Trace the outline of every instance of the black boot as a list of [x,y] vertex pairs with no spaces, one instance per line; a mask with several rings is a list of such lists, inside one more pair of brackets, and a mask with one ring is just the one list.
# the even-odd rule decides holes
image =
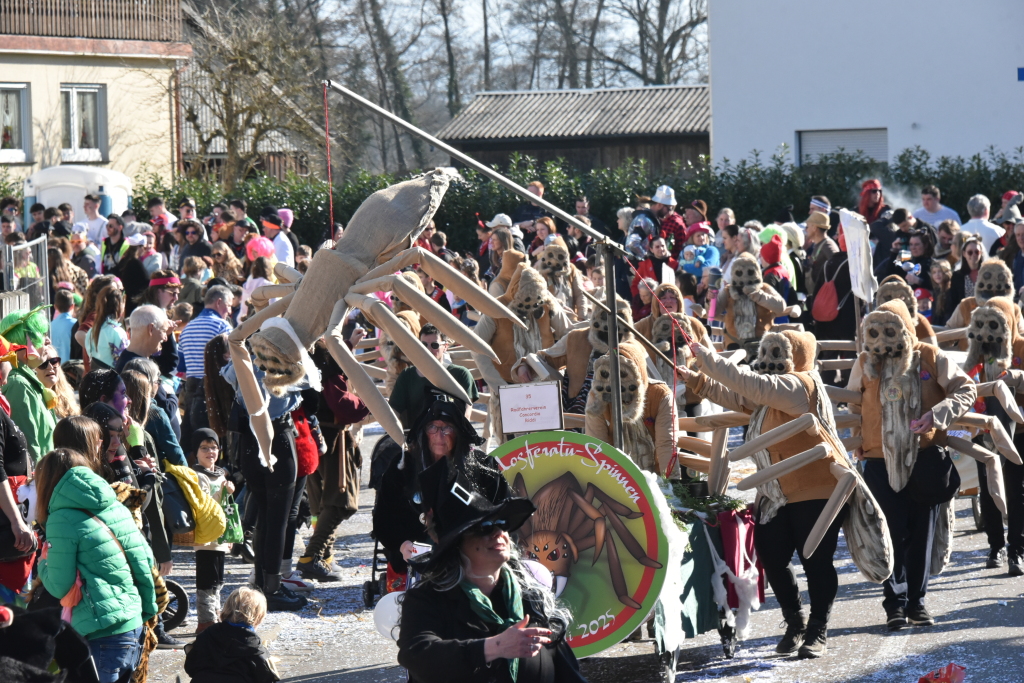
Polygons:
[[264,572],[264,591],[267,601],[267,608],[269,612],[284,611],[298,611],[306,606],[307,602],[305,597],[297,595],[281,585],[281,574]]
[[252,532],[247,532],[244,536],[243,542],[233,544],[231,550],[231,555],[240,558],[244,563],[254,564],[255,560],[252,543]]
[[806,629],[806,623],[805,616],[802,610],[798,610],[794,612],[789,612],[783,611],[784,620],[787,625],[786,631],[776,648],[777,654],[792,654],[798,651],[802,643]]
[[824,656],[827,651],[827,623],[816,619],[810,619],[804,637],[803,644],[799,649],[799,658],[818,658]]

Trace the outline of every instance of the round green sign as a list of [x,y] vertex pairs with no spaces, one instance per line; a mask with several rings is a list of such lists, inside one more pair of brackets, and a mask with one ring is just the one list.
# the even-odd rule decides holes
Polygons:
[[522,436],[504,444],[491,453],[499,462],[505,478],[519,495],[530,498],[538,510],[516,535],[524,559],[536,560],[553,572],[554,591],[574,615],[566,638],[578,657],[593,655],[615,645],[634,631],[654,609],[664,581],[669,548],[658,509],[652,502],[653,493],[642,472],[628,456],[605,442],[575,432],[549,431]]

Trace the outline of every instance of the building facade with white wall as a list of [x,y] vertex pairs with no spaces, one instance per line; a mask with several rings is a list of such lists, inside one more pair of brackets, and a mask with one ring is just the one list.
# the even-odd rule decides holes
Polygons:
[[712,121],[711,148],[713,162],[745,160],[756,149],[765,157],[788,144],[797,163],[811,162],[821,153],[862,150],[874,159],[890,161],[905,148],[919,146],[932,155],[969,157],[991,146],[1008,153],[1024,145],[1024,36],[1016,19],[1024,8],[1022,0],[862,0],[856,4],[815,0],[710,0],[709,5],[710,76]]

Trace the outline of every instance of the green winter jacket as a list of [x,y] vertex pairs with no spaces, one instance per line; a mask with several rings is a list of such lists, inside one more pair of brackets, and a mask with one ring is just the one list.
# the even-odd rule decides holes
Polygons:
[[47,409],[43,386],[33,370],[25,364],[11,370],[7,383],[2,390],[11,405],[11,416],[20,429],[24,432],[33,466],[36,462],[53,449],[52,435],[55,425],[55,419],[51,410]]
[[[49,506],[49,515],[45,526],[47,545],[45,559],[39,563],[39,573],[44,586],[51,595],[60,600],[75,584],[76,570],[82,574],[82,601],[73,609],[72,627],[89,640],[123,633],[137,628],[158,612],[152,573],[154,562],[150,549],[127,508],[117,501],[114,491],[106,481],[85,467],[75,467],[65,474],[54,489]],[[113,532],[124,549],[123,554],[104,527],[91,517],[90,513],[100,519]]]

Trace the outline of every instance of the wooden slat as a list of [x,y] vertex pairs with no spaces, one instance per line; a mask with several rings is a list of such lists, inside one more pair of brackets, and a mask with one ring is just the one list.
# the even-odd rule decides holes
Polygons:
[[178,0],[0,0],[0,35],[22,35],[52,37],[74,37],[104,39],[143,40],[168,42],[182,40],[182,15]]

